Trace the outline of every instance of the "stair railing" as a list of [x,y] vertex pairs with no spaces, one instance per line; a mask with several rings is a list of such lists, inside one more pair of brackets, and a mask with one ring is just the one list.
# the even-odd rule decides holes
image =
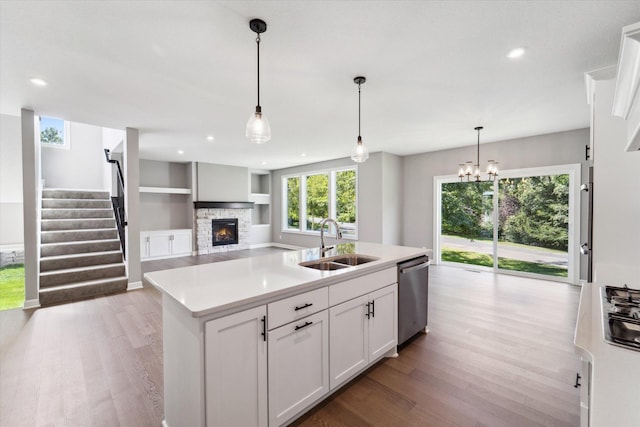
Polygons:
[[111,196],[111,200],[113,208],[120,241],[123,255],[126,260],[125,239],[125,227],[127,224],[125,212],[125,203],[124,198],[125,194],[124,183],[124,178],[120,163],[119,161],[110,158],[110,149],[104,149],[106,159],[108,163],[116,164],[117,180],[118,183],[116,196]]

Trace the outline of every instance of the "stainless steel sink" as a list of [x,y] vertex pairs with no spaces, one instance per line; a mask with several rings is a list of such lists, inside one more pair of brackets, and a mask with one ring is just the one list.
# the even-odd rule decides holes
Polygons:
[[380,258],[358,254],[348,254],[346,255],[341,255],[328,258],[323,258],[318,260],[303,262],[299,264],[301,266],[321,270],[336,270],[353,266],[355,266],[378,260]]
[[351,266],[354,266],[374,261],[379,260],[379,258],[365,255],[355,254],[350,254],[348,255],[344,255],[332,258],[331,261],[337,263],[343,264]]
[[346,265],[332,262],[324,260],[317,261],[311,261],[298,264],[304,267],[311,268],[319,270],[336,270],[349,267]]

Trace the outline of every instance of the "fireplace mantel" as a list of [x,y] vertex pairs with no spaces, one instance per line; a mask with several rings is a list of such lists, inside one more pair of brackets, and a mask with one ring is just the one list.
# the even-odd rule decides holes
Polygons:
[[233,202],[199,201],[195,201],[194,204],[195,209],[210,209],[214,208],[225,209],[254,209],[254,202]]

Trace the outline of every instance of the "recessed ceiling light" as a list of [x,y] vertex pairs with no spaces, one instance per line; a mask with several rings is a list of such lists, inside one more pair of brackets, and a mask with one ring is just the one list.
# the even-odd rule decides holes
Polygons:
[[183,150],[179,150],[176,152],[180,155],[183,155],[184,153],[184,151]]
[[47,82],[44,80],[40,78],[31,78],[30,81],[34,85],[42,87],[47,86]]
[[262,161],[261,164],[261,165],[265,166],[263,165],[267,165],[267,162],[266,161]]
[[521,47],[517,47],[519,48],[515,48],[508,52],[507,57],[507,58],[511,59],[515,59],[519,58],[523,56],[525,52],[525,48]]
[[306,153],[301,153],[301,157],[306,157]]
[[214,139],[215,139],[213,135],[209,135],[206,137],[207,141],[214,141]]

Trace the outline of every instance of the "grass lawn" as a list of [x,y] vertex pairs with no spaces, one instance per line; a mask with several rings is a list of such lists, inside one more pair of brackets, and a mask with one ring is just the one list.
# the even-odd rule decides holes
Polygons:
[[0,268],[0,310],[3,310],[22,307],[23,305],[25,296],[24,291],[24,265],[20,264]]
[[[555,266],[546,264],[523,261],[499,257],[498,260],[498,265],[501,269],[518,271],[539,274],[562,277],[568,277],[568,270]],[[442,249],[442,260],[444,261],[492,267],[493,263],[492,257],[486,254],[450,249]]]

